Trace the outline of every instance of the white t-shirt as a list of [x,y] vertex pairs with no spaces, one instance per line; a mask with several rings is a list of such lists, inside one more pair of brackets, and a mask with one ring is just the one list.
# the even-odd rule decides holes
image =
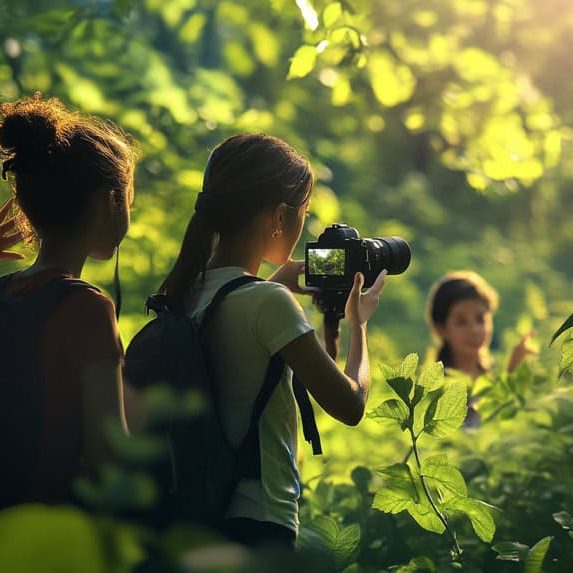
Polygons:
[[[303,309],[289,289],[281,284],[266,281],[250,283],[229,294],[218,309],[205,333],[210,361],[221,402],[220,407],[225,429],[231,443],[238,445],[246,434],[254,402],[262,386],[271,356],[292,341],[313,329],[308,322]],[[292,370],[286,366],[282,379],[270,398],[259,423],[261,480],[245,479],[241,481],[225,517],[244,517],[276,523],[296,531],[298,527],[298,501],[300,494],[300,479],[296,462],[297,454],[297,409],[292,387]],[[208,270],[192,315],[203,312],[221,286],[235,278],[250,273],[241,267],[221,267]]]

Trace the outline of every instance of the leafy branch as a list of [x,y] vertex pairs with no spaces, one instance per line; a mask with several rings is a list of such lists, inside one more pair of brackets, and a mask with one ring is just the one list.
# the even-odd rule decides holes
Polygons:
[[[378,470],[384,481],[384,486],[374,497],[373,508],[384,512],[396,514],[406,510],[423,529],[442,534],[446,531],[452,542],[452,553],[455,561],[461,562],[463,552],[449,520],[450,514],[461,513],[468,517],[476,534],[485,542],[491,542],[495,529],[495,524],[485,503],[469,497],[464,478],[460,471],[449,462],[446,454],[438,454],[422,460],[418,445],[419,439],[425,434],[439,439],[448,436],[462,425],[467,411],[467,388],[465,383],[459,380],[445,381],[442,363],[434,363],[424,369],[415,381],[418,362],[417,354],[409,354],[397,370],[385,367],[386,382],[397,397],[386,399],[367,416],[379,422],[398,426],[409,434],[411,441],[411,451],[404,461]],[[412,452],[414,461],[409,463]]]

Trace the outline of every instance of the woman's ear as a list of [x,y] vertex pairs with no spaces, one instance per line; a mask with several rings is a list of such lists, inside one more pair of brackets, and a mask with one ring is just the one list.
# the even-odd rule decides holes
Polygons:
[[288,207],[286,203],[282,202],[275,206],[273,212],[272,221],[273,231],[278,231],[282,233],[285,229],[286,223],[286,219],[287,211]]

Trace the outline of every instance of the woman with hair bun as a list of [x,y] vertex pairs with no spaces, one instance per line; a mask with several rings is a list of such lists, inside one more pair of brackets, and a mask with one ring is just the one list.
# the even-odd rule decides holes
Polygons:
[[0,482],[0,507],[27,501],[59,503],[71,500],[71,484],[77,476],[88,473],[111,457],[102,432],[102,422],[113,417],[126,427],[123,404],[122,368],[123,350],[117,326],[114,303],[96,287],[80,280],[87,257],[104,260],[112,257],[127,231],[132,200],[135,159],[134,146],[122,131],[109,122],[70,111],[58,99],[43,99],[37,94],[30,98],[0,104],[0,152],[3,158],[2,177],[11,180],[18,225],[27,238],[38,238],[40,251],[34,263],[25,269],[0,278],[0,359],[2,379],[2,398],[0,402],[0,451],[2,462]]

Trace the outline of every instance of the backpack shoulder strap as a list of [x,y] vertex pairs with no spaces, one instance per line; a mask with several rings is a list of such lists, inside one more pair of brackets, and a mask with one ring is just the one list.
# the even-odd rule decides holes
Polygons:
[[219,289],[205,310],[200,324],[199,331],[203,330],[213,317],[215,311],[228,294],[247,284],[255,282],[261,282],[265,280],[255,276],[245,275],[236,278],[228,282],[221,287]]

